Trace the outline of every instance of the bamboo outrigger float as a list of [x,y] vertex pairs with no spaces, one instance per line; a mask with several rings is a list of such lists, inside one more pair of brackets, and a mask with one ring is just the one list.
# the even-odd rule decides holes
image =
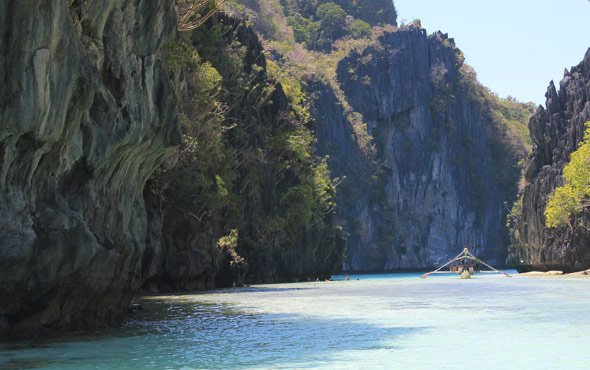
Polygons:
[[[429,275],[439,273],[456,273],[460,275],[462,279],[468,279],[475,273],[499,273],[503,274],[507,277],[511,277],[511,275],[505,272],[496,269],[474,256],[469,252],[466,246],[461,253],[437,269],[421,276],[421,278],[427,278]],[[480,264],[490,269],[490,271],[484,271],[480,270]],[[451,264],[450,270],[441,270]],[[458,265],[454,265],[455,261],[460,263]]]

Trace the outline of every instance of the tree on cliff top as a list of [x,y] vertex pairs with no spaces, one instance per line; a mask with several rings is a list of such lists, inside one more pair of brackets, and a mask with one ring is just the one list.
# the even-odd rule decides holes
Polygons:
[[[545,212],[546,222],[546,226],[550,228],[564,225],[568,225],[572,232],[574,227],[571,223],[571,217],[579,214],[585,209],[590,209],[590,121],[586,123],[586,129],[584,141],[577,150],[572,153],[570,161],[564,168],[563,173],[566,182],[563,186],[556,188],[555,192],[549,197],[547,207]],[[590,226],[580,225],[586,228],[590,230]]]

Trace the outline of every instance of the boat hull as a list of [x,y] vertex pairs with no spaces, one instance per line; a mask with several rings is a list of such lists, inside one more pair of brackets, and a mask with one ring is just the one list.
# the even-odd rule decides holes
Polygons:
[[471,274],[466,268],[461,274],[461,276],[460,274],[461,279],[467,279],[471,278]]

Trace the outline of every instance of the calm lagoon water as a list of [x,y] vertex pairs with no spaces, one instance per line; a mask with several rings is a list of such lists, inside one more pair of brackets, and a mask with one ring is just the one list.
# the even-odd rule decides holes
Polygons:
[[481,275],[463,281],[455,275],[433,276],[422,280],[417,274],[353,275],[348,282],[341,275],[331,282],[320,282],[264,285],[191,294],[141,297],[143,311],[124,328],[106,332],[57,340],[38,340],[0,345],[0,368],[87,369],[155,368],[160,369],[455,369],[460,368],[497,369],[590,369],[590,277],[556,277]]

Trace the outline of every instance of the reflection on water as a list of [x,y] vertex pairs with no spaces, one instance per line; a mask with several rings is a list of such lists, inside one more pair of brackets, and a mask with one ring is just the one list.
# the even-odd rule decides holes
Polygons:
[[242,289],[229,289],[203,293],[141,297],[142,311],[122,329],[59,340],[40,340],[0,345],[0,368],[84,369],[89,368],[164,368],[175,369],[258,368],[262,369],[297,368],[351,369],[366,368],[455,368],[462,363],[478,368],[585,368],[590,358],[586,351],[590,343],[590,316],[586,313],[590,304],[590,278],[481,276],[477,279],[462,280],[454,276],[419,279],[417,274],[351,276],[350,282],[336,276],[337,281],[253,286]]

